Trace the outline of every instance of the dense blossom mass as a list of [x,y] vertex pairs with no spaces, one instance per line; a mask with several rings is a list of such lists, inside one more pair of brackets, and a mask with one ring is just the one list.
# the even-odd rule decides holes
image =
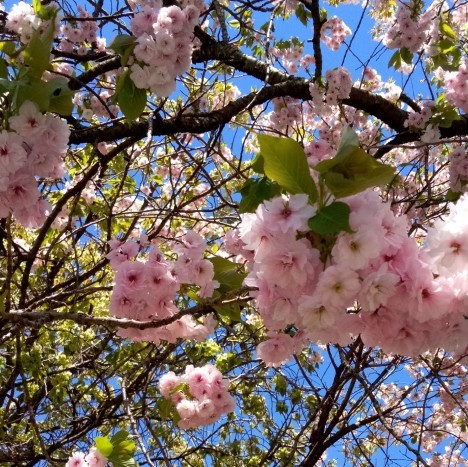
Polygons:
[[[204,367],[196,368],[192,366],[187,367],[183,376],[178,376],[172,372],[168,373],[162,377],[159,383],[159,388],[163,396],[174,404],[180,417],[178,424],[181,428],[192,428],[211,424],[218,420],[222,414],[232,412],[235,407],[235,400],[228,392],[229,386],[229,382],[223,378],[222,374],[212,365],[207,365]],[[187,391],[184,391],[185,386],[188,386]]]
[[66,1],[20,1],[0,13],[0,465],[88,467],[152,465],[330,466],[404,462],[435,467],[467,466],[468,244],[468,54],[468,3],[454,0],[276,0],[272,1],[130,0],[123,2]]
[[294,325],[299,331],[293,338],[281,334],[273,337],[270,345],[261,344],[258,352],[268,365],[278,366],[294,353],[300,351],[307,341],[335,342],[345,345],[360,334],[366,344],[381,347],[384,351],[414,355],[440,347],[457,353],[465,351],[468,323],[464,316],[467,308],[466,298],[468,294],[465,270],[467,262],[466,244],[467,232],[465,212],[468,208],[468,199],[465,195],[447,219],[437,221],[428,233],[425,248],[420,249],[415,239],[407,237],[407,222],[401,217],[396,217],[388,205],[382,203],[376,192],[368,191],[344,200],[351,208],[350,223],[353,233],[341,232],[324,256],[316,246],[305,221],[315,213],[304,195],[276,198],[259,206],[255,214],[244,214],[237,234],[243,246],[231,251],[244,257],[250,271],[245,283],[256,288],[254,294],[258,309],[268,330],[272,332]]
[[46,212],[51,209],[51,204],[42,199],[37,188],[36,177],[55,178],[62,178],[65,174],[65,168],[63,162],[63,157],[66,152],[70,131],[65,121],[39,112],[37,107],[33,102],[27,101],[21,105],[17,115],[11,116],[8,121],[10,131],[2,130],[0,137],[0,217],[7,217],[11,212],[21,224],[27,227],[38,228],[44,221]]

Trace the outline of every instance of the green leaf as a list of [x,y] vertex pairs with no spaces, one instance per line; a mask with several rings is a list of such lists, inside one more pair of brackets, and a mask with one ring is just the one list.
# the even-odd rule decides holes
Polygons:
[[397,50],[392,56],[389,61],[388,66],[389,68],[393,66],[396,70],[397,69],[401,67],[402,59],[401,55],[400,50]]
[[165,421],[171,418],[174,407],[172,402],[170,400],[163,398],[158,398],[156,401],[156,405],[158,409],[159,413],[159,415],[162,421]]
[[45,83],[39,79],[35,79],[30,82],[18,81],[15,92],[14,103],[15,111],[18,111],[22,104],[26,101],[31,101],[37,104],[41,112],[45,112],[48,111],[50,103],[50,96],[47,90]]
[[281,187],[264,176],[262,179],[248,179],[240,191],[242,199],[239,205],[239,213],[255,212],[258,206],[263,202],[281,194]]
[[313,168],[320,173],[322,179],[336,198],[346,197],[363,191],[368,188],[383,185],[389,183],[394,177],[394,173],[395,169],[379,162],[356,145],[354,140],[349,133],[349,129],[344,129],[342,141],[339,147],[339,150],[333,159],[322,161]]
[[444,54],[446,54],[452,51],[455,47],[455,45],[453,41],[449,39],[443,39],[439,41],[434,45],[437,47],[438,51]]
[[113,445],[115,446],[117,445],[128,438],[129,434],[126,430],[120,430],[112,436],[111,440],[110,440]]
[[94,442],[97,449],[101,454],[107,458],[110,456],[114,448],[113,444],[111,442],[107,437],[103,437],[99,436],[94,439]]
[[287,389],[287,381],[285,377],[281,374],[278,374],[273,378],[273,382],[275,383],[275,389],[279,394],[283,396],[286,395]]
[[440,24],[440,31],[444,34],[452,39],[456,40],[457,38],[455,33],[449,24],[444,21],[441,21]]
[[261,174],[262,176],[265,172],[264,171],[264,160],[261,154],[259,153],[258,153],[252,163],[252,168],[257,174]]
[[394,176],[395,169],[376,161],[369,155],[357,147],[356,149],[341,166],[336,167],[336,170],[326,173],[324,177],[325,183],[336,198],[340,198],[353,195],[361,192],[369,188],[384,185],[390,183]]
[[139,464],[133,459],[128,459],[126,460],[114,460],[113,463],[113,467],[138,467]]
[[308,224],[312,231],[322,235],[337,233],[342,232],[342,231],[351,233],[353,232],[349,224],[350,208],[346,203],[340,202],[334,202],[323,208],[313,217],[309,219]]
[[120,107],[127,120],[136,120],[143,112],[146,106],[146,90],[137,88],[130,77],[130,72],[128,71],[120,76],[117,83],[116,93],[117,95],[117,101]]
[[74,92],[68,87],[68,83],[66,79],[62,77],[58,77],[51,80],[47,82],[47,87],[49,92],[50,98],[49,112],[55,112],[61,115],[71,115],[74,107],[73,101]]
[[299,4],[298,8],[296,10],[296,15],[297,17],[304,26],[307,26],[308,20],[310,16],[310,14],[305,8],[303,4]]
[[413,58],[413,54],[410,50],[405,47],[404,47],[400,50],[400,54],[401,58],[405,63],[410,64],[412,63]]
[[225,258],[216,256],[208,259],[213,264],[214,270],[214,279],[220,283],[218,290],[222,293],[238,289],[242,287],[246,274],[238,271],[241,266]]
[[227,324],[237,323],[241,322],[241,308],[239,304],[233,303],[218,305],[214,305],[213,307],[216,311]]
[[53,17],[46,30],[41,33],[37,30],[34,30],[31,39],[23,53],[25,66],[29,68],[28,75],[37,78],[41,78],[43,73],[50,65],[50,57],[55,31]]
[[4,59],[0,57],[0,78],[7,79],[8,77],[8,67],[7,63]]
[[131,459],[134,455],[136,449],[136,445],[134,441],[130,440],[124,440],[114,447],[112,454],[108,457],[109,461],[114,462],[114,460],[126,460]]
[[0,313],[2,314],[5,312],[6,302],[7,291],[6,291],[1,294],[0,297]]
[[7,56],[12,57],[16,55],[15,43],[12,41],[1,41],[0,44],[0,51],[1,51],[7,55]]
[[113,50],[121,56],[121,62],[122,66],[126,66],[128,60],[134,49],[135,45],[135,37],[129,35],[123,34],[115,37],[109,48]]
[[117,35],[109,46],[109,48],[113,50],[120,55],[124,53],[127,48],[133,46],[135,43],[135,37],[130,35],[124,34],[120,34],[122,35]]
[[337,155],[349,150],[349,148],[359,147],[359,139],[355,131],[351,127],[347,126],[343,130],[341,136],[339,146],[337,151]]
[[449,189],[446,194],[446,200],[452,202],[456,202],[461,197],[462,193],[454,192],[453,190]]
[[267,177],[276,182],[290,194],[294,194],[303,193],[308,194],[311,202],[315,202],[318,197],[317,189],[311,175],[305,152],[299,143],[289,138],[280,138],[262,134],[258,134],[258,138],[260,146],[260,153],[263,158],[265,173]]
[[13,88],[16,83],[11,81],[7,79],[0,78],[0,92],[5,92],[9,91]]

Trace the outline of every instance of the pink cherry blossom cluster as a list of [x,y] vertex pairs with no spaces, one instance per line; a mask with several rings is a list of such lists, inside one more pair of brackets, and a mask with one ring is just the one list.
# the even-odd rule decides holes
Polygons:
[[[116,273],[115,284],[110,303],[110,313],[116,317],[142,321],[157,320],[174,316],[179,311],[174,303],[177,297],[181,284],[193,284],[199,286],[198,295],[204,297],[210,297],[219,283],[213,279],[214,272],[212,262],[202,258],[207,245],[198,233],[190,231],[174,249],[178,254],[178,259],[174,262],[168,261],[158,249],[152,249],[146,262],[130,260],[138,254],[142,244],[131,240],[123,244],[117,240],[110,241],[111,252],[106,256]],[[139,341],[148,341],[157,342],[161,339],[174,342],[179,338],[203,340],[214,331],[215,325],[214,319],[210,316],[204,318],[203,324],[195,320],[192,316],[185,315],[165,326],[156,328],[140,329],[131,328],[119,330],[119,335]]]
[[282,49],[276,47],[271,49],[271,55],[272,55],[278,58],[281,58],[284,66],[288,71],[288,72],[294,74],[299,72],[298,63],[300,67],[307,67],[315,64],[315,59],[312,55],[308,54],[304,54],[303,46],[296,45],[291,46],[293,47]]
[[[76,44],[80,44],[76,50],[77,54],[84,55],[88,52],[89,45],[94,45],[98,51],[105,51],[106,39],[97,36],[98,25],[96,21],[87,20],[77,22],[76,26],[64,25],[61,26],[60,33],[64,36],[60,41],[58,48],[64,52],[74,52],[75,50]],[[81,19],[86,19],[90,18],[89,13],[85,11],[82,7],[78,5]]]
[[327,104],[332,105],[336,105],[340,100],[348,98],[350,95],[353,84],[352,78],[350,72],[344,67],[339,66],[335,69],[329,70],[326,71],[326,77],[328,85],[326,96]]
[[41,200],[35,176],[47,178],[58,178],[63,176],[64,168],[62,157],[66,152],[70,131],[65,121],[50,115],[41,114],[34,103],[27,101],[20,108],[18,115],[10,117],[8,121],[10,131],[3,130],[0,134],[0,217],[7,217],[11,212],[21,224],[27,227],[38,227],[44,220],[45,212],[51,208],[48,202]]
[[[350,222],[352,233],[341,232],[328,250],[324,250],[319,237],[310,231],[306,221],[315,214],[315,208],[308,204],[307,195],[294,195],[275,198],[260,205],[255,214],[244,214],[238,231],[231,234],[229,246],[237,246],[229,252],[242,255],[250,271],[245,283],[257,289],[253,294],[259,312],[272,340],[258,348],[259,354],[269,366],[282,364],[291,353],[295,353],[306,340],[347,344],[359,333],[367,345],[379,346],[387,352],[416,355],[426,350],[441,347],[454,352],[465,351],[468,324],[463,315],[467,307],[468,284],[462,270],[468,259],[467,253],[468,223],[462,212],[468,208],[468,196],[461,199],[445,222],[441,220],[428,234],[426,249],[419,248],[415,239],[407,237],[407,218],[395,216],[387,204],[382,203],[377,193],[368,190],[363,193],[344,199],[351,209]],[[282,335],[281,330],[293,324],[299,332],[294,337]]]
[[454,192],[458,192],[463,193],[468,191],[468,152],[463,146],[459,146],[454,148],[448,156],[450,164],[449,167],[450,183],[450,187]]
[[293,127],[299,120],[300,122],[302,112],[300,103],[298,100],[288,97],[276,98],[271,100],[274,106],[273,110],[268,117],[268,122],[265,122],[268,126],[274,128],[279,131],[286,132],[288,127]]
[[107,463],[107,458],[95,448],[93,446],[87,455],[85,453],[78,451],[73,453],[70,457],[64,467],[106,467]]
[[446,98],[448,102],[462,109],[466,113],[468,113],[468,66],[466,62],[459,66],[458,71],[445,73]]
[[[73,103],[77,106],[79,111],[84,119],[89,120],[98,117],[109,118],[109,117],[113,118],[118,112],[120,108],[116,105],[111,103],[111,98],[114,94],[113,89],[106,89],[101,92],[96,92],[92,94],[76,93],[73,99]],[[102,147],[104,143],[100,143],[101,147]]]
[[383,39],[383,41],[387,48],[392,49],[399,48],[397,49],[406,48],[412,52],[419,52],[428,38],[428,33],[434,19],[434,12],[429,10],[419,16],[415,11],[416,7],[416,1],[412,1],[406,2],[399,2],[394,19],[395,23],[392,25],[388,24]]
[[[48,21],[44,21],[36,15],[32,6],[22,1],[13,5],[7,16],[5,27],[9,30],[19,35],[20,40],[23,44],[27,44],[30,41],[35,30],[44,30],[48,25],[50,20]],[[58,28],[58,17],[55,24]]]
[[216,89],[217,86],[215,86],[215,92],[211,95],[211,99],[206,99],[204,95],[200,100],[200,105],[205,106],[209,110],[217,110],[222,108],[231,102],[237,99],[241,94],[239,88],[231,83],[226,83],[226,85],[222,85],[221,83],[218,83],[221,89]]
[[[177,6],[162,7],[162,0],[154,0],[144,5],[131,21],[132,32],[137,37],[133,55],[138,62],[131,65],[131,78],[138,88],[147,89],[161,97],[168,97],[175,89],[175,82],[176,76],[184,73],[189,70],[191,65],[193,30],[198,23],[200,14],[200,9],[192,3],[187,4],[183,9]],[[200,1],[196,3],[200,6]]]
[[299,5],[299,1],[297,0],[274,0],[271,2],[275,5],[279,5],[283,8],[286,15],[289,15],[294,13],[297,9]]
[[412,111],[408,114],[408,118],[404,121],[404,126],[408,128],[417,128],[421,129],[425,127],[432,115],[432,110],[435,104],[433,100],[424,102],[420,111],[416,112]]
[[187,429],[210,425],[216,422],[223,414],[233,412],[236,405],[234,397],[229,394],[229,382],[215,366],[208,364],[202,367],[194,367],[190,365],[186,367],[184,375],[178,376],[173,372],[169,372],[162,377],[159,383],[159,389],[164,398],[171,400],[180,416],[179,427]]
[[327,115],[334,113],[330,107],[338,104],[340,101],[349,97],[353,86],[353,83],[350,72],[344,67],[336,67],[338,68],[326,71],[327,87],[325,94],[321,86],[314,82],[311,82],[309,86],[309,90],[315,110],[321,114],[322,112]]
[[333,17],[329,19],[322,25],[321,32],[321,39],[331,50],[337,51],[345,39],[352,33],[348,26],[339,18],[337,16],[333,16]]

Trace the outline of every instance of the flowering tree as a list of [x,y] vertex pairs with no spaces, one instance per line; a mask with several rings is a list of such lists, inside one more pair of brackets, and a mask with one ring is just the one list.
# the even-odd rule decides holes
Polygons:
[[11,5],[1,13],[0,70],[1,125],[0,144],[0,464],[7,465],[127,466],[132,465],[236,466],[393,465],[466,466],[467,449],[468,257],[468,116],[467,1],[300,0],[251,1],[149,0],[54,2],[35,0]]

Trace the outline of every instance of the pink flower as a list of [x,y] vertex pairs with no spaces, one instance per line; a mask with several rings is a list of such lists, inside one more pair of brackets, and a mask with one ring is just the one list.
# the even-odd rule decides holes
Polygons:
[[197,415],[198,409],[198,403],[195,401],[184,399],[177,404],[176,407],[177,410],[182,419],[189,419]]
[[26,170],[19,170],[10,177],[7,189],[7,199],[13,211],[23,209],[27,209],[38,202],[39,198],[39,193],[37,187],[37,183],[33,175]]
[[154,30],[157,34],[161,29],[166,29],[173,34],[179,33],[183,31],[187,26],[186,20],[186,16],[180,8],[176,6],[171,6],[169,7],[163,7],[159,12],[157,21],[154,25]]
[[339,310],[350,306],[356,298],[357,293],[360,288],[360,283],[359,278],[356,272],[336,266],[330,266],[320,275],[314,295],[317,296],[324,307]]
[[310,248],[310,244],[306,240],[302,240],[279,244],[281,243],[271,242],[272,249],[269,255],[264,251],[261,260],[261,273],[259,273],[264,279],[274,284],[284,288],[289,288],[293,284],[297,287],[303,285],[314,276],[314,268],[319,262],[319,254],[317,250]]
[[150,262],[145,263],[145,273],[148,291],[151,297],[171,296],[176,294],[180,287],[180,285],[170,271],[167,264],[162,263]]
[[388,266],[385,262],[377,271],[372,272],[365,277],[360,291],[358,297],[361,306],[364,311],[373,311],[380,307],[386,305],[390,297],[395,293],[396,287],[400,280],[398,275],[388,272]]
[[89,467],[106,467],[107,463],[107,458],[94,447],[92,448],[91,448],[89,453],[85,458],[85,459],[88,463]]
[[29,139],[39,136],[45,128],[45,118],[39,111],[36,104],[30,101],[25,101],[21,106],[19,110],[18,115],[10,117],[9,120],[10,128],[20,135]]
[[195,368],[191,368],[187,367],[186,374],[184,376],[184,380],[190,387],[190,393],[195,397],[200,398],[211,393],[212,389],[210,375],[207,367]]
[[365,268],[369,264],[371,260],[379,256],[380,251],[386,246],[385,244],[375,231],[366,228],[362,228],[353,234],[345,233],[340,233],[334,246],[332,252],[334,262],[342,267],[347,267],[354,270]]
[[278,231],[283,233],[309,230],[307,222],[316,212],[316,208],[308,204],[308,196],[304,194],[296,194],[288,197],[284,195],[265,202],[257,212],[260,219],[267,224],[272,232]]
[[191,259],[201,259],[206,249],[206,242],[197,232],[193,231],[188,231],[182,239],[181,243],[176,245],[174,249],[178,254],[182,254]]
[[146,265],[138,261],[126,261],[119,265],[115,278],[116,286],[128,292],[142,291],[146,286]]
[[256,350],[258,355],[267,367],[279,367],[288,360],[291,359],[294,347],[294,342],[292,337],[287,334],[276,334],[275,336],[259,344]]
[[3,130],[0,134],[0,172],[6,176],[14,173],[25,166],[27,154],[22,145],[24,140],[15,133]]
[[73,453],[71,457],[70,457],[65,465],[65,467],[89,467],[88,463],[85,459],[85,454],[81,452],[76,452],[74,453]]
[[174,372],[170,371],[161,377],[158,386],[159,390],[163,396],[167,399],[170,395],[171,391],[180,383],[180,378],[176,376]]

